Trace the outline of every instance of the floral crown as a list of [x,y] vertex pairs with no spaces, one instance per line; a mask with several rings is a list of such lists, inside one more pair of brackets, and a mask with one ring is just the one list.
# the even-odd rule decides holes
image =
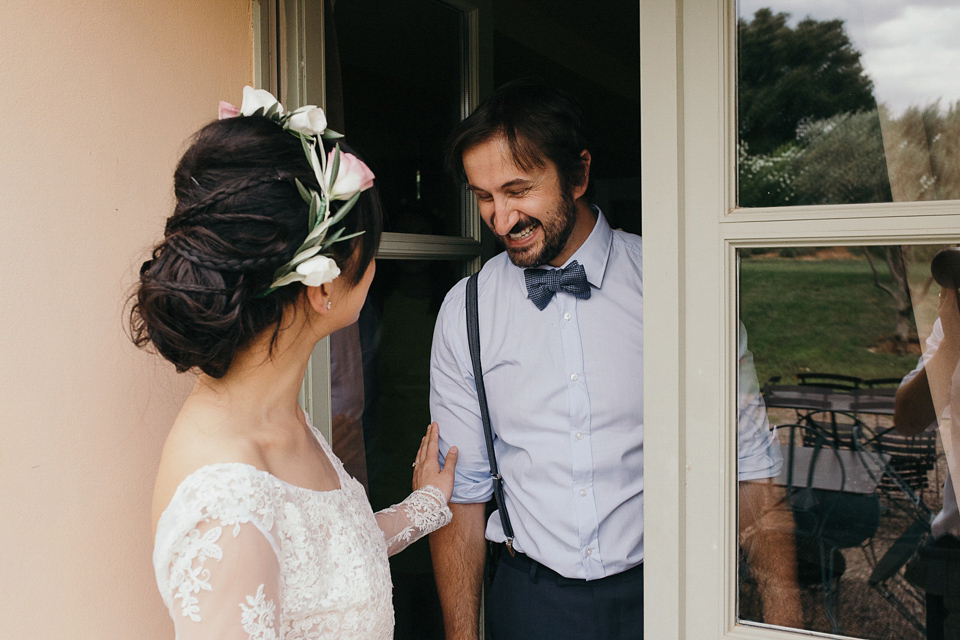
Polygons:
[[[338,144],[325,156],[317,153],[317,137],[333,141],[343,135],[329,129],[323,110],[313,105],[304,106],[286,114],[282,105],[270,92],[246,86],[243,91],[243,100],[240,109],[222,100],[219,105],[219,119],[243,116],[263,116],[279,124],[286,130],[300,138],[307,159],[315,174],[321,189],[319,193],[294,179],[301,196],[309,205],[308,235],[291,260],[276,269],[272,283],[260,296],[267,295],[279,287],[298,281],[307,286],[315,287],[330,282],[340,275],[340,269],[334,260],[324,253],[335,243],[361,235],[363,231],[344,236],[345,228],[332,229],[354,207],[362,192],[373,185],[374,175],[362,161],[352,154],[341,152]],[[335,200],[347,201],[335,213],[331,213],[331,203]]]

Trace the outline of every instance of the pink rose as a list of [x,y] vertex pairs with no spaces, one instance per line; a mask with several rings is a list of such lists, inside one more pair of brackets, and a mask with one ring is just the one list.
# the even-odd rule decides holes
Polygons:
[[225,101],[220,101],[218,109],[218,119],[222,120],[239,116],[240,111],[239,108]]
[[[372,187],[374,179],[374,173],[361,160],[352,154],[339,152],[337,148],[329,152],[324,177],[326,184],[330,185],[328,195],[331,200],[348,200],[357,193]],[[330,177],[334,164],[334,159],[336,153],[340,154],[339,169],[334,181]]]

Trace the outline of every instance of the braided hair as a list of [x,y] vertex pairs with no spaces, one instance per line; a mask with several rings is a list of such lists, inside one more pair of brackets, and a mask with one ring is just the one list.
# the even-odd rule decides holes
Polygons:
[[[137,347],[152,346],[181,372],[196,368],[215,378],[224,376],[237,351],[266,329],[273,328],[272,350],[285,314],[294,309],[304,289],[300,282],[281,287],[266,296],[259,295],[271,285],[276,268],[289,261],[308,233],[308,206],[298,192],[294,179],[317,191],[320,186],[303,152],[300,140],[267,118],[254,116],[215,121],[201,129],[181,159],[174,174],[175,210],[165,223],[164,238],[152,251],[151,259],[143,263],[129,318],[132,338]],[[331,255],[342,268],[346,284],[357,285],[376,252],[381,228],[381,213],[375,188],[363,192],[355,208],[342,220],[347,232],[366,231],[357,238],[331,246]]]

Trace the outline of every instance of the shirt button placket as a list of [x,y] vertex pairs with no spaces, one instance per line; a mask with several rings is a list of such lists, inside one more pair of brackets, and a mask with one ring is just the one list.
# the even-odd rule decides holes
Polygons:
[[[576,522],[579,533],[582,558],[591,565],[602,564],[599,555],[595,554],[597,524],[595,499],[592,486],[593,481],[592,458],[590,443],[590,401],[584,373],[583,355],[578,320],[578,300],[572,296],[557,295],[561,304],[559,311],[562,319],[559,325],[563,354],[563,362],[566,369],[569,407],[572,477]],[[596,571],[587,570],[591,575]]]

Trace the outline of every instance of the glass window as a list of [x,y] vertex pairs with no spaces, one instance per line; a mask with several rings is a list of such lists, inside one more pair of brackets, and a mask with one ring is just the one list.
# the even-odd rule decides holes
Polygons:
[[[464,2],[456,8],[435,0],[340,0],[327,4],[326,91],[331,127],[341,131],[374,170],[386,221],[375,277],[358,323],[330,337],[332,446],[349,471],[366,485],[374,511],[402,501],[411,491],[412,462],[429,422],[429,361],[434,324],[442,301],[449,288],[479,262],[481,247],[476,216],[460,188],[443,168],[444,140],[458,123],[472,99],[465,89],[475,84],[476,68],[467,64],[468,34]],[[423,539],[390,559],[397,639],[442,640],[444,633],[427,540]]]
[[924,201],[960,198],[960,76],[951,71],[960,61],[960,6],[952,2],[913,0],[877,4],[868,0],[825,2],[818,0],[740,0],[738,8],[738,205],[744,207]]
[[[328,70],[337,59],[342,83],[343,130],[348,140],[364,154],[377,176],[381,198],[386,205],[386,232],[398,231],[395,222],[413,208],[435,219],[432,232],[441,235],[466,235],[461,214],[461,193],[443,168],[443,141],[461,119],[464,100],[464,69],[465,19],[463,12],[431,0],[341,0],[335,4],[336,57],[328,55]],[[336,104],[336,82],[328,82],[328,104]]]
[[[939,288],[931,269],[941,245],[752,248],[739,250],[738,447],[740,566],[738,612],[739,622],[763,623],[861,638],[900,640],[925,638],[924,589],[932,561],[943,567],[930,545],[932,517],[943,509],[947,463],[936,434],[939,416],[951,405],[952,377],[958,361],[934,371],[931,357],[944,333],[938,320]],[[950,248],[951,263],[960,279],[960,251]],[[950,530],[940,517],[932,526],[935,534]],[[960,330],[960,308],[955,305],[949,318]],[[954,499],[948,496],[946,505],[959,525]],[[955,392],[960,412],[960,377]]]
[[[358,322],[331,336],[331,360],[333,435],[334,449],[350,473],[366,484],[373,509],[379,510],[402,501],[410,492],[413,461],[429,421],[429,368],[432,336],[439,308],[448,289],[466,273],[466,264],[435,260],[378,260],[376,276]],[[396,639],[440,640],[444,637],[441,613],[433,576],[428,541],[424,538],[390,559],[396,622]]]

